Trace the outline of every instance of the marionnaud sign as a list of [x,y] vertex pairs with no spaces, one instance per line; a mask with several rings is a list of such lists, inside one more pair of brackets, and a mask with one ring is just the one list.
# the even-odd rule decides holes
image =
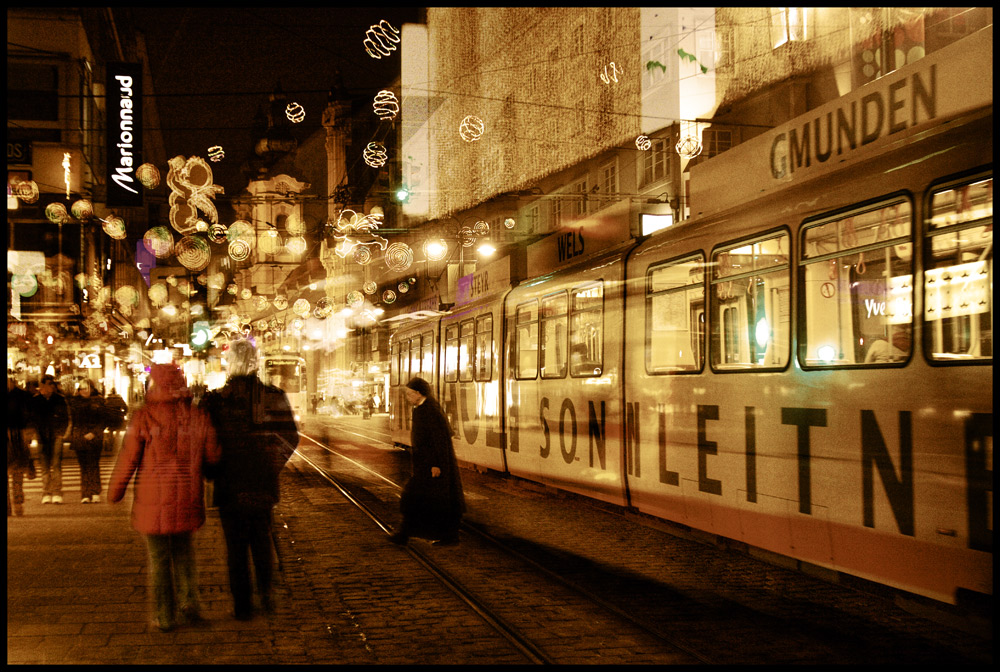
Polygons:
[[107,206],[141,206],[143,202],[142,187],[135,175],[135,170],[142,162],[142,71],[141,64],[116,62],[107,64],[106,99],[107,131]]

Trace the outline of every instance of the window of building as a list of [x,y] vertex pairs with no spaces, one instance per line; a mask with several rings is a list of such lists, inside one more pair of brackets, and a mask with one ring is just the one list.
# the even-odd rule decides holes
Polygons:
[[516,379],[533,379],[537,377],[538,363],[538,306],[537,301],[533,300],[517,307],[515,315],[515,342],[514,346],[515,374]]
[[808,37],[807,14],[807,8],[771,8],[771,35],[773,48],[777,48],[786,43],[794,41],[805,41]]
[[8,60],[7,97],[8,119],[39,121],[59,121],[59,68],[55,65]]
[[705,306],[705,259],[702,253],[651,268],[647,273],[646,318],[646,368],[648,373],[665,373],[702,370],[704,360]]
[[583,179],[575,183],[570,186],[570,191],[575,197],[573,202],[572,213],[574,217],[582,217],[588,215],[588,187],[587,180]]
[[909,359],[911,350],[913,311],[912,209],[909,200],[896,198],[823,219],[803,227],[801,236],[800,291],[804,305],[799,353],[803,366],[844,366],[886,363],[903,364]]
[[642,53],[643,75],[643,89],[648,90],[665,82],[666,75],[666,67],[668,57],[666,53],[667,38],[658,38],[649,41],[643,48]]
[[992,361],[992,174],[934,191],[931,196],[930,215],[924,248],[927,259],[924,272],[924,342],[930,359],[942,362]]
[[650,149],[640,153],[640,187],[644,188],[668,178],[670,165],[669,160],[669,145],[668,140],[661,138],[651,139],[651,145]]
[[566,291],[562,291],[555,294],[542,298],[539,318],[541,342],[540,341],[541,371],[542,378],[561,378],[566,376],[567,351],[568,297]]
[[600,194],[603,200],[603,205],[606,206],[618,200],[618,196],[619,188],[618,184],[617,157],[608,163],[601,166],[599,170],[600,180]]
[[564,204],[562,194],[556,194],[554,199],[552,201],[552,221],[550,229],[553,230],[560,228],[563,222],[564,216]]
[[571,291],[570,318],[570,375],[576,377],[601,376],[603,369],[603,282],[598,282],[581,287],[575,288]]
[[726,245],[713,252],[711,291],[712,306],[711,333],[711,360],[716,370],[747,370],[769,368],[782,368],[788,363],[790,343],[789,238],[788,233],[781,232],[742,242]]
[[713,129],[704,129],[703,136],[703,143],[704,155],[707,157],[715,156],[733,147],[733,134],[731,130],[727,129]]

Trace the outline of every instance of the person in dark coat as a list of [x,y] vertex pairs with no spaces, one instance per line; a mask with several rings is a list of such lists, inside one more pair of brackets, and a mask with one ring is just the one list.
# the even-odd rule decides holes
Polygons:
[[248,558],[252,555],[260,603],[265,612],[273,610],[272,585],[273,568],[272,509],[280,500],[279,473],[298,446],[298,428],[285,392],[274,386],[264,384],[256,374],[258,357],[255,345],[249,339],[231,341],[225,354],[229,380],[224,387],[206,394],[200,403],[212,419],[222,447],[221,460],[211,474],[214,479],[214,503],[218,508],[226,542],[230,585],[234,606],[234,617],[247,621],[252,615],[252,591]]
[[397,544],[405,544],[411,536],[426,538],[441,544],[457,543],[459,525],[466,506],[452,440],[452,432],[446,416],[432,393],[429,382],[416,376],[408,382],[404,391],[408,402],[413,405],[410,448],[412,475],[403,489],[400,502],[402,522],[399,528],[389,539]]
[[75,451],[80,468],[81,478],[81,503],[100,502],[101,484],[100,461],[104,440],[104,432],[116,421],[112,419],[104,400],[92,381],[85,379],[80,384],[76,395],[68,399],[71,419],[70,440],[70,449]]
[[25,476],[32,480],[35,476],[34,464],[25,440],[24,431],[28,423],[30,394],[20,388],[13,376],[8,375],[7,404],[8,411],[6,416],[8,457],[7,515],[22,516],[24,499],[23,482]]
[[38,393],[31,400],[31,421],[36,431],[40,450],[41,473],[43,490],[42,503],[62,504],[62,472],[63,442],[69,423],[68,405],[64,396],[58,392],[54,376],[47,374],[41,378]]
[[135,412],[128,426],[123,446],[112,473],[108,491],[109,500],[113,503],[121,502],[134,475],[134,499],[131,516],[132,526],[146,538],[155,611],[154,626],[165,632],[174,627],[175,585],[182,618],[189,622],[201,621],[198,592],[193,535],[204,523],[206,518],[203,476],[210,466],[220,460],[220,451],[213,425],[205,412],[192,405],[190,391],[179,368],[172,364],[154,364],[151,369],[152,381],[145,404]]

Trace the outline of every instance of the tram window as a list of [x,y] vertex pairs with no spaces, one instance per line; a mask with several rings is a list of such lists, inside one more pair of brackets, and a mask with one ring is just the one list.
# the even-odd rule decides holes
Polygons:
[[542,298],[540,312],[540,340],[541,374],[542,378],[562,378],[566,376],[567,354],[567,345],[568,299],[565,291]]
[[570,375],[576,377],[601,376],[603,371],[603,283],[595,283],[586,286],[575,288],[571,291],[570,334]]
[[650,374],[701,370],[704,362],[704,281],[705,259],[703,253],[671,262],[650,269],[647,274],[646,319],[646,370]]
[[410,361],[409,366],[409,378],[407,378],[407,383],[409,379],[420,375],[421,368],[420,349],[420,337],[418,336],[411,339],[409,343],[409,357]]
[[912,209],[908,200],[900,198],[837,215],[803,227],[800,276],[804,327],[799,344],[799,358],[804,366],[847,366],[863,364],[905,364],[910,355],[912,337]]
[[493,316],[488,314],[478,317],[476,321],[475,370],[475,380],[480,381],[488,381],[492,379],[493,361]]
[[460,326],[459,353],[459,381],[468,382],[473,380],[473,354],[475,330],[475,325],[474,320],[470,319],[462,322]]
[[399,358],[400,346],[398,341],[394,341],[391,346],[390,351],[390,361],[391,365],[390,370],[390,385],[399,385],[401,371],[400,370],[400,362]]
[[790,343],[789,235],[781,232],[717,249],[712,256],[713,274],[711,284],[712,315],[711,320],[711,360],[713,368],[720,370],[751,370],[784,368],[788,362]]
[[538,333],[537,302],[533,301],[517,306],[515,321],[515,378],[520,379],[533,379],[537,377],[538,361]]
[[449,325],[445,331],[445,382],[457,382],[459,374],[459,330],[458,325]]
[[992,361],[992,176],[988,175],[934,192],[931,197],[926,249],[927,258],[924,273],[924,322],[925,344],[930,360],[953,362]]
[[422,377],[433,383],[434,369],[434,338],[430,331],[421,335],[421,352],[422,362],[421,369]]

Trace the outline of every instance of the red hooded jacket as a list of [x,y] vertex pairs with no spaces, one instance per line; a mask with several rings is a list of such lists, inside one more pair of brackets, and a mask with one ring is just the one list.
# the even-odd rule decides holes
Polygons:
[[123,447],[113,471],[109,486],[109,500],[116,503],[122,500],[130,480],[135,476],[132,522],[134,528],[142,534],[175,534],[197,530],[205,522],[205,506],[203,485],[203,471],[205,464],[216,464],[220,458],[220,450],[212,423],[205,412],[192,405],[191,394],[179,369],[171,365],[154,365],[151,372],[153,383],[149,391],[146,404],[135,413],[128,426]]

